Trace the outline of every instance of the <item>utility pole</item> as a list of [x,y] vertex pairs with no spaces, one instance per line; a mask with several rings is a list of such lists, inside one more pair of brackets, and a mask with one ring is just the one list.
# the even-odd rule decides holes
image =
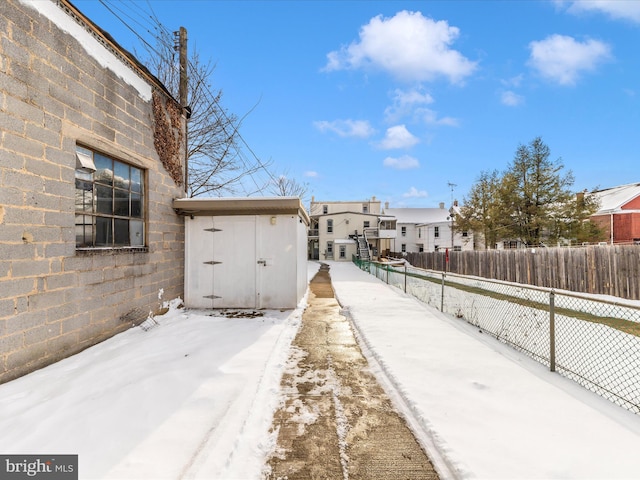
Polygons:
[[188,105],[188,75],[187,69],[188,65],[187,46],[187,32],[186,28],[181,26],[178,32],[174,32],[174,35],[178,34],[178,43],[177,48],[179,52],[179,101],[185,116],[185,137],[184,141],[185,145],[185,173],[184,177],[185,181],[185,192],[188,192],[188,141],[187,143],[188,120],[190,116],[190,109]]
[[450,209],[449,209],[451,225],[450,224],[451,236],[451,249],[453,252],[454,242],[454,217],[455,211],[453,207],[453,201],[454,203],[453,194],[454,189],[457,185],[450,182],[448,182],[448,185],[450,189],[451,193],[451,198]]

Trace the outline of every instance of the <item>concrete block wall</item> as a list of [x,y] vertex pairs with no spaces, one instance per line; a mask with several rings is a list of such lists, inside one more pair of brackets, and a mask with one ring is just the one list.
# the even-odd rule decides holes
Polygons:
[[[177,184],[163,167],[154,148],[152,102],[116,73],[103,67],[78,41],[32,7],[18,0],[1,0],[0,8],[0,384],[73,354],[143,321],[150,312],[156,312],[163,301],[183,295],[184,273],[184,222],[171,208],[172,199],[184,196],[184,187]],[[77,142],[143,169],[146,173],[146,247],[143,251],[113,250],[77,251],[75,245],[75,150]]]

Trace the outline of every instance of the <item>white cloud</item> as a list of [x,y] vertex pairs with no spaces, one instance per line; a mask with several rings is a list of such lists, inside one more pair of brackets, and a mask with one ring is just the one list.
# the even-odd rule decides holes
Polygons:
[[396,89],[392,94],[393,104],[385,109],[385,116],[387,121],[394,122],[404,117],[414,115],[416,106],[432,104],[434,101],[433,97],[428,93],[424,93],[417,89],[406,90]]
[[424,93],[419,90],[421,89],[414,89],[408,90],[396,89],[393,93],[394,104],[400,107],[418,105],[426,104],[430,104],[434,102],[433,97],[428,93]]
[[302,174],[306,177],[312,178],[316,178],[319,176],[318,172],[314,171],[307,171]]
[[329,131],[335,133],[341,137],[350,137],[365,138],[369,137],[375,133],[375,131],[371,126],[368,121],[360,120],[349,120],[321,121],[314,122],[314,126],[321,132],[325,132]]
[[419,143],[419,139],[408,131],[405,125],[397,125],[387,129],[384,139],[379,143],[379,147],[386,150],[391,149],[396,149],[409,148]]
[[383,160],[383,166],[401,170],[419,168],[420,165],[418,159],[408,155],[404,155],[396,158],[392,157],[388,157]]
[[521,84],[524,78],[523,74],[522,74],[515,76],[508,79],[502,80],[501,81],[502,84],[507,87],[519,87]]
[[640,23],[640,3],[636,0],[621,1],[603,0],[581,0],[569,2],[568,12],[574,14],[581,14],[585,12],[594,12],[603,13],[614,19],[629,20],[636,23]]
[[524,103],[524,96],[519,95],[512,91],[504,91],[501,96],[501,103],[508,106],[518,106]]
[[429,109],[422,109],[417,112],[420,116],[424,123],[431,125],[450,126],[455,127],[459,126],[459,121],[452,117],[438,117],[437,112]]
[[397,78],[407,81],[430,81],[442,76],[454,83],[459,83],[475,71],[477,64],[467,59],[460,52],[449,48],[459,35],[459,29],[451,26],[445,21],[436,21],[425,17],[419,12],[411,12],[404,10],[389,18],[384,18],[380,15],[376,16],[360,29],[359,40],[337,51],[332,51],[327,55],[328,61],[324,70],[329,71],[345,69],[373,68],[385,71]]
[[573,37],[554,34],[543,40],[530,42],[529,46],[531,53],[528,64],[546,78],[562,85],[574,85],[581,73],[595,70],[598,65],[611,57],[610,47],[606,44],[597,40],[589,39],[583,42],[576,41]]
[[423,190],[418,190],[414,187],[411,187],[408,192],[404,193],[402,196],[405,198],[423,198],[428,196],[427,192]]

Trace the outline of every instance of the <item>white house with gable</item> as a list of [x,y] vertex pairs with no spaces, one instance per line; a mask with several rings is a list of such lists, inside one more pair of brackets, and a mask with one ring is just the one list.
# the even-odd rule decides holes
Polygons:
[[474,250],[473,233],[464,231],[459,233],[454,227],[454,216],[459,214],[459,208],[456,201],[450,209],[446,209],[443,201],[438,208],[388,208],[388,202],[385,206],[384,213],[396,218],[396,236],[392,251],[397,253],[418,252],[432,252],[447,249],[454,251]]

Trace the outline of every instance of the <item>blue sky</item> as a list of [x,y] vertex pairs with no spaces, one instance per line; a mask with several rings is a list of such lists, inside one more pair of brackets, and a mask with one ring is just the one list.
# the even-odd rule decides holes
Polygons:
[[308,185],[308,196],[320,200],[360,200],[374,196],[393,207],[434,207],[453,198],[462,200],[482,171],[505,170],[520,144],[527,144],[539,135],[550,148],[552,160],[560,159],[575,176],[575,190],[611,187],[640,181],[640,54],[640,0],[579,1],[363,1],[272,1],[74,0],[74,4],[126,48],[140,51],[140,43],[104,5],[132,14],[127,21],[152,45],[154,34],[133,21],[141,12],[156,16],[169,31],[183,26],[188,29],[189,47],[198,49],[201,59],[216,63],[212,87],[223,90],[223,107],[241,117],[248,113],[240,132],[255,156],[271,164],[274,174],[284,174]]

